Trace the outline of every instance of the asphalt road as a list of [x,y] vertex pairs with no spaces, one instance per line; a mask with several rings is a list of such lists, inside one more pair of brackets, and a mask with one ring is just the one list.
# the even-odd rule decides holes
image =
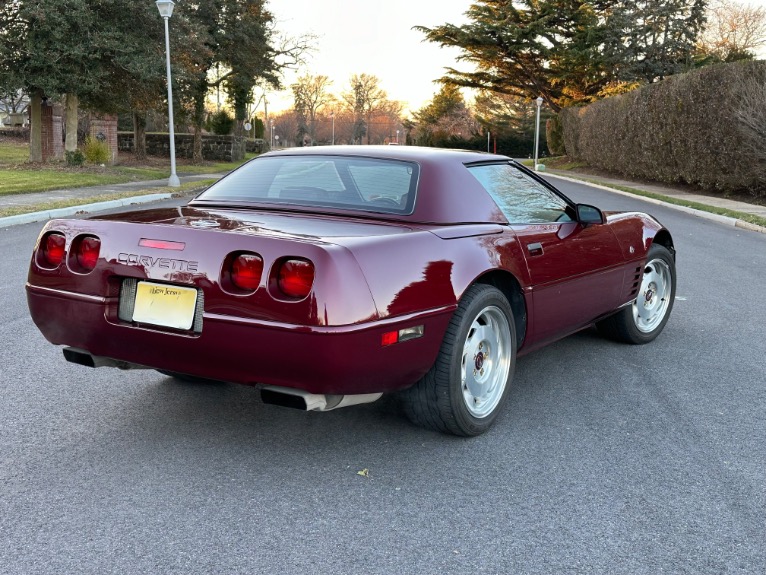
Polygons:
[[573,198],[609,209],[637,209],[652,212],[674,233],[678,254],[678,299],[666,331],[651,345],[636,347],[607,342],[588,330],[519,360],[509,403],[491,432],[476,439],[457,439],[415,428],[404,419],[393,399],[323,414],[299,412],[261,404],[256,390],[238,385],[183,385],[156,372],[94,370],[65,363],[60,350],[46,343],[28,316],[23,289],[27,263],[40,224],[0,230],[0,367],[0,573],[107,573],[491,574],[532,573],[687,574],[765,573],[766,553],[766,236],[710,222],[676,211],[573,184],[563,185]]

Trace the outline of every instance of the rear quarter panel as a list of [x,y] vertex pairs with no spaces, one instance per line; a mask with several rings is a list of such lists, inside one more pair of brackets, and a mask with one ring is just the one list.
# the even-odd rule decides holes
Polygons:
[[356,258],[364,274],[381,318],[400,315],[447,306],[454,308],[466,290],[483,274],[497,270],[504,270],[513,275],[522,286],[527,283],[527,271],[519,243],[511,230],[507,227],[489,224],[484,226],[452,226],[424,229],[419,232],[387,238],[385,242],[360,239],[346,240],[344,244]]

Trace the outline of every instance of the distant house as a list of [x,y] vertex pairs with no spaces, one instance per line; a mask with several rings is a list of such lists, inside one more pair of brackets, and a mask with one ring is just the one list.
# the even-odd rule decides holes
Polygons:
[[29,102],[28,96],[20,90],[14,93],[6,95],[0,97],[0,126],[7,127],[21,127],[29,124],[29,119],[27,110]]

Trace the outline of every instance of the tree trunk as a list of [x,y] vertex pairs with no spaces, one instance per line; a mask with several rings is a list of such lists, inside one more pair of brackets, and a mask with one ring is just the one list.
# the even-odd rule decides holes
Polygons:
[[204,161],[202,150],[202,125],[204,121],[204,106],[206,90],[206,84],[203,84],[200,88],[198,95],[195,99],[195,105],[193,117],[194,132],[193,147],[193,153],[192,160],[194,164],[202,164]]
[[200,124],[195,123],[194,126],[193,154],[193,163],[198,164],[202,164],[204,161],[202,150],[202,128]]
[[30,154],[29,161],[33,163],[38,163],[42,162],[42,128],[41,124],[42,104],[42,90],[33,90],[29,106],[30,114]]
[[145,160],[147,156],[146,147],[146,116],[145,112],[135,111],[133,113],[134,141],[133,149],[136,160]]
[[78,113],[79,99],[77,94],[71,93],[66,93],[66,121],[65,152],[73,152],[77,150],[78,138]]

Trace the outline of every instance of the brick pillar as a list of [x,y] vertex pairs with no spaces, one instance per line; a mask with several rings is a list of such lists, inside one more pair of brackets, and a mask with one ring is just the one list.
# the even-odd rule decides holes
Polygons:
[[51,160],[62,160],[64,156],[62,115],[62,107],[59,105],[49,105],[45,102],[41,108],[41,125],[42,161],[47,162]]
[[92,138],[106,142],[110,150],[110,164],[115,164],[117,160],[118,149],[118,135],[117,131],[118,123],[116,115],[107,115],[99,116],[91,115],[90,124],[90,129],[89,133]]

